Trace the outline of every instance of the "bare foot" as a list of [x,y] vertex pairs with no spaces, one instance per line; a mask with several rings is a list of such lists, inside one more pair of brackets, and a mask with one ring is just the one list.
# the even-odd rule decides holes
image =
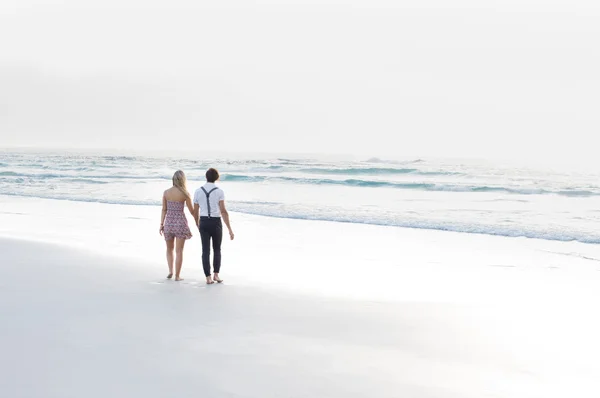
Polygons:
[[166,278],[169,279],[171,279],[173,275],[172,273],[169,273]]
[[185,279],[178,277],[177,278],[176,276],[175,281],[182,281]]
[[214,274],[213,280],[218,283],[222,283],[223,281],[223,280],[219,278],[218,274]]
[[207,277],[206,278],[206,283],[209,284],[213,284],[214,282],[210,276],[209,276]]

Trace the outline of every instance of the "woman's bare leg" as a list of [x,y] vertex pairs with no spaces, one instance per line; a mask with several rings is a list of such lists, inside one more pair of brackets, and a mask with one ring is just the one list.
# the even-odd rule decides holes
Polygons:
[[167,277],[169,279],[172,277],[173,273],[173,262],[174,256],[173,258],[174,243],[174,239],[169,239],[167,240],[166,241],[166,247],[167,245],[166,253],[167,261],[168,265],[169,273]]
[[181,277],[180,279],[180,274],[182,266],[183,258],[183,251],[185,243],[185,239],[181,239],[177,238],[176,241],[176,267],[175,280],[178,281],[183,279]]

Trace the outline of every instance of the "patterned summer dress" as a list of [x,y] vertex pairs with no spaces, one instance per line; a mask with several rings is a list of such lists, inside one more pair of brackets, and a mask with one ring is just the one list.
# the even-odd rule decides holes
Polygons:
[[167,201],[167,211],[164,223],[164,236],[167,241],[174,238],[186,239],[190,239],[192,235],[188,225],[187,219],[184,213],[185,202]]

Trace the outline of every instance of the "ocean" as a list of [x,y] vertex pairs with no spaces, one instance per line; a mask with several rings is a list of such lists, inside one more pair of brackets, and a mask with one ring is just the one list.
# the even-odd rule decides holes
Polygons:
[[0,153],[0,195],[139,206],[160,205],[162,192],[171,185],[171,176],[179,168],[187,174],[189,188],[192,193],[203,183],[207,167],[217,167],[222,175],[220,184],[225,191],[228,208],[236,212],[280,218],[308,219],[426,229],[600,244],[600,173],[524,167],[483,161],[422,159],[389,160],[375,158],[360,160],[348,160],[312,158],[283,158],[263,156],[238,156],[234,158],[141,156],[114,156],[91,154],[4,151]]

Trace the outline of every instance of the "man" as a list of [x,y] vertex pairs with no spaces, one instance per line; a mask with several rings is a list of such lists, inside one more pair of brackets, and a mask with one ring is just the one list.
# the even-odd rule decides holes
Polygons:
[[[234,234],[231,228],[228,213],[225,206],[225,199],[223,190],[222,190],[214,184],[220,178],[217,169],[211,168],[206,173],[206,184],[194,192],[194,216],[199,218],[199,228],[202,244],[202,262],[207,284],[220,283],[223,281],[219,276],[221,261],[222,226],[221,217],[229,231],[230,239],[234,240]],[[213,250],[213,267],[214,273],[211,278],[210,265],[210,253],[211,239]]]

